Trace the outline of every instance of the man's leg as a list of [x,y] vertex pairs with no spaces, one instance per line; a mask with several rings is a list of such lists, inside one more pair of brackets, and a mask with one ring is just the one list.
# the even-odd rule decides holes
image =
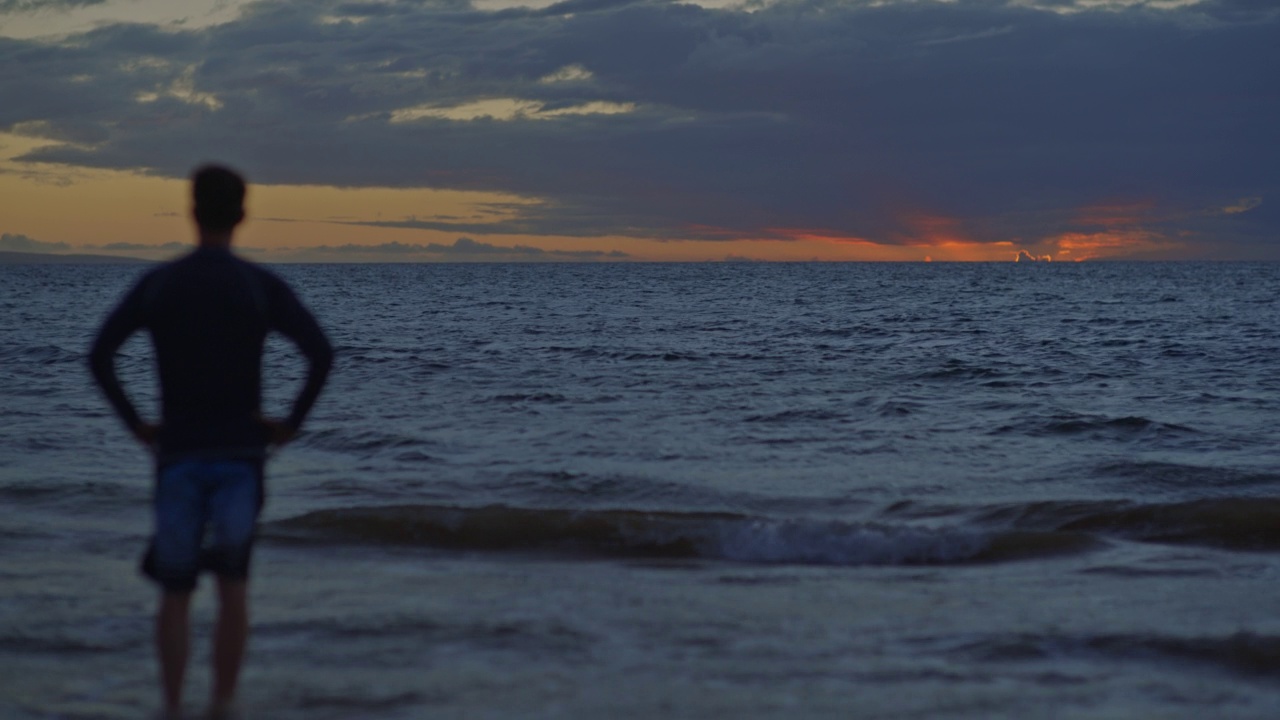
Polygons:
[[216,464],[219,477],[217,487],[210,500],[213,541],[209,566],[218,576],[219,611],[214,640],[211,706],[215,717],[229,710],[234,700],[249,633],[247,582],[256,522],[262,499],[261,465],[253,462],[229,461]]
[[219,611],[214,640],[213,667],[214,678],[211,702],[212,708],[216,711],[228,708],[234,700],[236,688],[249,632],[247,600],[247,581],[242,578],[218,577]]
[[189,612],[191,592],[166,592],[162,594],[156,618],[155,640],[160,665],[166,712],[175,717],[180,713],[184,679],[189,649]]
[[189,650],[189,608],[198,568],[200,540],[203,529],[203,497],[197,479],[192,476],[195,467],[189,463],[174,463],[159,469],[154,499],[155,533],[143,566],[144,572],[163,587],[156,619],[156,645],[166,712],[176,718],[180,709]]

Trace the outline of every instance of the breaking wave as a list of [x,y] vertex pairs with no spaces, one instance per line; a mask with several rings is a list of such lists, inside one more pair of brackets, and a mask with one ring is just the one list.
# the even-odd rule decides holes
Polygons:
[[[390,505],[324,509],[272,523],[263,529],[270,538],[313,542],[351,542],[464,550],[510,551],[549,550],[609,557],[661,557],[712,559],[752,563],[859,565],[935,565],[1012,561],[1086,552],[1114,540],[1201,545],[1235,550],[1280,551],[1280,500],[1234,498],[1142,505],[1121,501],[1049,502],[987,507],[973,512],[925,510],[902,503],[889,507],[875,520],[783,519],[732,513],[523,508],[499,505],[471,508],[436,505]],[[915,521],[930,516],[928,524]]]
[[498,505],[476,508],[418,505],[324,509],[273,523],[265,529],[269,536],[324,542],[359,542],[472,550],[555,550],[616,557],[638,556],[717,559],[753,563],[785,563],[851,565],[947,564],[1007,560],[1081,551],[1095,543],[1088,535],[1069,532],[987,531],[977,528],[927,528],[901,524],[772,519],[727,513],[690,513],[614,510],[525,509]]

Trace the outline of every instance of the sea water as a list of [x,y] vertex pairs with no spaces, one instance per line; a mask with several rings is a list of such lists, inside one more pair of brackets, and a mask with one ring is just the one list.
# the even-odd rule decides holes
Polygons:
[[[269,493],[251,587],[254,629],[241,690],[247,718],[1277,718],[1280,707],[1280,264],[724,264],[337,265],[275,266],[319,316],[339,352],[333,377],[300,438],[269,462]],[[144,266],[0,266],[0,718],[143,718],[159,705],[150,635],[155,593],[135,572],[149,532],[150,465],[89,382],[83,357],[96,326]],[[284,415],[306,369],[287,341],[271,340],[266,365],[267,412]],[[207,581],[196,598],[189,706],[198,711],[208,693],[208,635],[214,606]],[[140,407],[154,409],[157,394],[149,342],[140,336],[124,346],[117,367]]]

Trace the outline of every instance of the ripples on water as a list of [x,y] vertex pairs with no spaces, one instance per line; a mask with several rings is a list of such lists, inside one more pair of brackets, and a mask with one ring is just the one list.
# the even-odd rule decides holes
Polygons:
[[[1280,273],[1271,265],[1118,264],[1114,265],[446,265],[288,266],[281,268],[329,328],[339,352],[337,373],[312,423],[282,466],[276,491],[287,514],[323,507],[390,504],[464,508],[500,504],[533,509],[735,513],[764,521],[904,522],[894,503],[932,508],[920,514],[964,524],[994,501],[1029,509],[1042,502],[1133,501],[1142,517],[1168,515],[1167,506],[1270,495],[1280,479],[1274,459],[1277,331]],[[101,477],[96,463],[127,454],[80,369],[86,338],[137,270],[112,267],[6,267],[1,375],[6,395],[3,466],[13,467],[0,493],[16,500],[78,481],[77,502],[136,502],[138,496]],[[277,339],[268,348],[268,405],[283,410],[303,371],[291,348]],[[142,402],[154,402],[148,347],[136,338],[121,356],[122,372]],[[60,459],[55,485],[49,481],[48,458]]]
[[1275,445],[1268,403],[1276,389],[1276,272],[1269,266],[1118,265],[1114,266],[728,265],[612,266],[366,266],[337,272],[320,266],[288,269],[333,329],[342,354],[338,379],[305,445],[354,456],[383,471],[429,475],[479,500],[542,502],[541,493],[561,494],[555,504],[602,501],[675,509],[708,505],[711,490],[726,509],[739,509],[754,496],[770,505],[780,498],[943,497],[954,500],[1034,496],[1125,495],[1143,468],[1155,463],[1189,474],[1206,467],[1262,476],[1275,469],[1265,450]]
[[[1123,599],[1151,581],[1178,583],[1173,627],[1115,620],[997,626],[979,598],[889,642],[907,668],[850,671],[859,693],[960,682],[931,663],[977,664],[998,676],[1010,664],[1052,660],[1052,674],[1068,677],[1081,663],[1097,672],[1136,657],[1217,669],[1238,678],[1275,677],[1280,627],[1243,621],[1246,596],[1276,574],[1280,548],[1275,359],[1280,348],[1280,267],[1262,264],[1079,264],[1029,265],[692,264],[688,265],[388,265],[279,267],[328,328],[340,354],[335,375],[304,435],[274,463],[266,540],[281,551],[313,559],[361,547],[388,553],[383,572],[398,573],[400,552],[477,552],[496,557],[710,564],[722,577],[685,598],[694,605],[730,592],[754,612],[711,634],[715,643],[736,643],[772,611],[751,604],[800,582],[789,568],[934,570],[894,582],[945,584],[952,606],[983,585],[1002,586],[1008,614],[1033,614],[1064,600],[1046,589]],[[82,357],[94,326],[133,279],[136,267],[0,267],[0,501],[0,543],[104,544],[127,559],[145,531],[133,518],[146,501],[145,469],[87,380]],[[403,608],[392,619],[372,620],[358,599],[349,613],[315,618],[306,633],[427,633],[429,642],[456,642],[457,627]],[[523,626],[550,656],[607,641],[627,657],[646,645],[613,629],[598,636],[564,618],[565,633]],[[282,413],[304,370],[287,343],[270,342],[267,404]],[[121,373],[141,402],[155,401],[148,347],[137,339],[123,349]],[[0,650],[65,655],[71,639],[10,630]],[[885,576],[860,576],[847,607],[882,612],[870,595],[903,592]],[[408,680],[367,702],[392,708],[431,702]],[[280,620],[265,629],[267,651],[298,641],[298,622]],[[365,647],[361,667],[376,668],[395,648],[382,636]],[[1015,674],[1018,697],[1036,697],[1053,679]],[[793,655],[774,669],[797,683],[814,657]],[[793,600],[800,618],[845,613]],[[584,618],[611,613],[598,597],[579,610]],[[680,627],[680,611],[655,610],[668,628]],[[908,608],[931,595],[923,590],[894,600]],[[899,692],[887,690],[886,708],[905,708]],[[1019,567],[1017,583],[992,572]],[[1124,692],[1140,717],[1150,707]],[[807,708],[821,717],[821,692]]]

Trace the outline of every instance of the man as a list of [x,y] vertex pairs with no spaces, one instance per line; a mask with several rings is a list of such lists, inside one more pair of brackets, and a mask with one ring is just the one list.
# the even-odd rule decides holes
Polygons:
[[[214,635],[211,715],[220,716],[230,713],[248,634],[247,581],[254,530],[263,498],[263,466],[268,446],[281,446],[295,435],[323,386],[332,362],[332,348],[318,325],[282,279],[230,253],[233,233],[244,217],[245,181],[235,173],[219,166],[203,166],[193,174],[192,185],[198,245],[192,253],[147,272],[106,320],[89,355],[93,376],[133,435],[155,454],[157,471],[154,495],[155,531],[143,563],[143,572],[162,587],[156,622],[156,647],[160,664],[166,714],[179,717],[189,641],[189,603],[200,570],[210,570],[218,577],[219,611]],[[262,353],[268,332],[278,331],[295,342],[309,362],[309,374],[286,420],[266,420],[260,413]],[[115,374],[113,355],[129,336],[141,329],[149,330],[155,350],[161,389],[161,423],[144,422],[126,395]]]

